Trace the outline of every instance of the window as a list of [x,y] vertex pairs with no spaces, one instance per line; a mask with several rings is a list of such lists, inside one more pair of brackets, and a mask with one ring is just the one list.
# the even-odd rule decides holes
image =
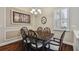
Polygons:
[[57,8],[55,13],[54,24],[54,30],[65,30],[69,31],[69,8]]

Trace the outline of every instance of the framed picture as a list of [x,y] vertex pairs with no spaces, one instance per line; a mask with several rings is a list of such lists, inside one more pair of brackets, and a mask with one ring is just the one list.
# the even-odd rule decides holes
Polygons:
[[41,19],[41,23],[44,24],[46,24],[47,20],[47,19],[44,15]]
[[28,14],[26,14],[18,12],[13,11],[13,23],[30,23],[30,15]]

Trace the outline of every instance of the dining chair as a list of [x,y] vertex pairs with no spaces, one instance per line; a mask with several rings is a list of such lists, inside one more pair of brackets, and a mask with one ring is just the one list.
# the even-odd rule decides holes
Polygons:
[[23,29],[22,27],[20,31],[22,37],[23,49],[24,50],[26,50],[27,45],[26,42],[26,35],[24,30]]
[[44,29],[42,27],[38,27],[37,30],[38,31],[42,31]]
[[44,30],[44,31],[48,32],[52,32],[51,31],[49,27],[45,27]]
[[37,33],[36,35],[35,31],[31,30],[29,30],[28,33],[30,41],[30,48],[35,51],[37,51],[41,49],[43,45],[41,39],[40,41],[37,37]]
[[26,35],[25,34],[25,30],[24,32],[23,28],[21,28],[20,31],[22,38],[25,39]]
[[22,28],[25,32],[26,35],[28,35],[28,28],[26,27],[22,27]]
[[64,32],[62,33],[60,38],[53,38],[53,40],[49,40],[51,41],[47,43],[46,48],[47,48],[51,50],[62,51],[63,41],[65,34],[66,31],[62,31]]
[[42,34],[43,30],[43,28],[41,27],[39,27],[37,28],[37,32],[40,36]]
[[51,31],[49,27],[45,27],[43,31],[43,36],[48,37],[50,34],[51,36]]
[[20,31],[22,37],[23,47],[24,50],[29,50],[26,48],[30,47],[28,46],[30,42],[30,41],[28,37],[28,31],[27,27],[22,27]]

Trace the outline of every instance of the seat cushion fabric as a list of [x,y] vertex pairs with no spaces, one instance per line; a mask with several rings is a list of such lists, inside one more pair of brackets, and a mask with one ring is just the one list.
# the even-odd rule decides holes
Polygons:
[[[44,45],[40,43],[37,43],[37,47],[40,48]],[[30,45],[36,48],[36,45],[34,44],[32,44]]]
[[[49,49],[54,50],[59,50],[59,46],[54,45],[50,44],[50,47]],[[50,43],[56,44],[58,45],[60,44],[52,41]],[[49,47],[48,43],[46,46],[47,49]]]

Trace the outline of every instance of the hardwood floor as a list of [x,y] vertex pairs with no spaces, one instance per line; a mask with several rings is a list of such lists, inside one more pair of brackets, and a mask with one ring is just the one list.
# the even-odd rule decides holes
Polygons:
[[66,51],[73,51],[73,46],[67,44],[63,44],[63,49],[61,50]]
[[[0,51],[24,51],[22,41],[18,41],[13,43],[0,47]],[[61,50],[66,51],[73,51],[73,46],[67,44],[63,44],[63,48],[62,46],[63,49]],[[27,51],[33,51],[35,50],[30,50],[28,47],[29,50]],[[47,49],[47,51],[52,51],[49,49]],[[42,49],[41,49],[38,51],[42,51]]]
[[22,41],[16,41],[18,42],[14,42],[3,46],[0,46],[0,51],[22,51],[23,49],[22,45]]

